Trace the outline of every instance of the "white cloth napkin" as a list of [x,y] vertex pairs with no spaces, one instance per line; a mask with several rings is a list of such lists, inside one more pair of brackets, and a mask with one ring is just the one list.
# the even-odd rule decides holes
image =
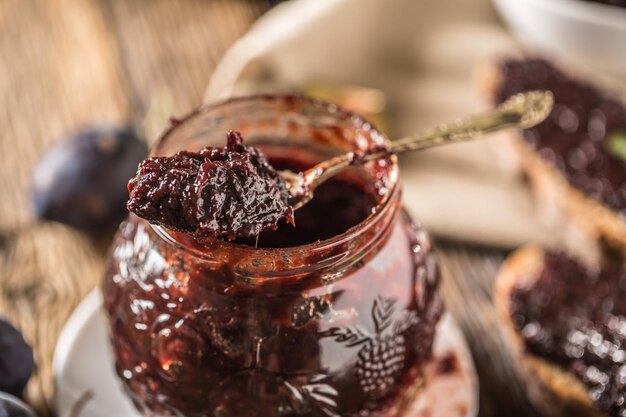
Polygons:
[[[517,46],[498,19],[488,0],[293,0],[280,5],[265,15],[229,50],[216,70],[206,93],[206,101],[231,95],[294,89],[311,82],[349,83],[370,86],[384,91],[392,107],[390,122],[395,134],[399,136],[416,132],[455,118],[487,108],[473,80],[475,68],[488,59],[517,54]],[[493,145],[498,137],[475,142],[448,146],[401,157],[401,170],[406,208],[433,234],[457,240],[508,248],[530,241],[552,245],[558,238],[558,231],[539,220],[529,191],[515,177],[502,168]]]

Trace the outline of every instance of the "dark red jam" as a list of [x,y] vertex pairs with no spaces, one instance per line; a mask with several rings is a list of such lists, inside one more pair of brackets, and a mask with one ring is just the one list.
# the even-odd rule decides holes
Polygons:
[[544,265],[537,280],[530,288],[520,286],[511,292],[511,315],[525,342],[527,350],[531,353],[563,367],[574,373],[586,386],[591,397],[597,408],[610,416],[626,417],[626,268],[622,262],[608,261],[600,268],[588,268],[562,253],[548,253],[545,257]]
[[528,143],[536,149],[543,158],[561,172],[573,187],[600,201],[621,214],[626,214],[626,108],[615,98],[603,93],[589,84],[572,79],[544,60],[536,59],[527,59],[520,61],[504,61],[500,66],[502,76],[501,83],[496,95],[496,101],[501,102],[511,95],[524,91],[539,89],[552,91],[555,98],[554,110],[546,120],[537,126],[523,131],[523,136]]
[[[355,176],[348,174],[333,178],[321,184],[315,191],[315,198],[294,212],[295,227],[283,223],[274,231],[266,231],[255,237],[241,238],[236,239],[235,243],[264,248],[274,248],[298,246],[328,239],[341,234],[360,223],[373,213],[377,203],[376,190],[368,190],[364,183]],[[285,158],[270,158],[271,165],[278,170],[290,170],[294,172],[300,172],[306,170],[310,166]]]
[[[110,323],[117,370],[137,408],[147,416],[292,417],[343,417],[394,416],[419,390],[423,365],[430,359],[435,328],[443,307],[438,291],[439,274],[426,233],[412,224],[400,207],[398,192],[384,207],[381,202],[385,192],[356,174],[364,168],[354,168],[317,188],[313,200],[295,212],[296,227],[281,223],[276,230],[229,242],[218,239],[196,243],[186,234],[171,234],[185,249],[163,239],[147,222],[134,216],[121,226],[108,261],[104,284],[105,306]],[[303,169],[311,166],[298,161],[269,157],[275,168]],[[324,243],[347,232],[346,237],[327,247]]]
[[194,234],[198,238],[224,236],[229,238],[257,236],[263,231],[277,228],[279,223],[285,220],[293,225],[293,213],[288,201],[289,194],[282,177],[267,161],[265,157],[258,149],[244,145],[240,133],[230,131],[227,136],[227,145],[222,148],[206,148],[198,152],[182,151],[172,156],[148,158],[140,164],[137,174],[128,184],[130,197],[127,206],[130,211],[152,223],[162,225],[170,229]]

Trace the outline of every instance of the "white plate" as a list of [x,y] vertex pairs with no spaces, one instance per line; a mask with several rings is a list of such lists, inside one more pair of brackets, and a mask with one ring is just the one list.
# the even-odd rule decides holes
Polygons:
[[[86,297],[71,316],[63,330],[56,348],[53,365],[56,385],[55,405],[59,416],[64,417],[68,416],[74,405],[89,393],[90,397],[79,415],[83,417],[141,417],[125,394],[114,372],[114,360],[107,333],[106,319],[102,310],[102,297],[98,289]],[[426,388],[406,417],[471,417],[476,415],[478,407],[478,391],[477,380],[470,354],[465,341],[457,325],[449,315],[445,315],[438,326],[434,350],[434,360],[426,367]],[[443,360],[457,365],[452,367],[440,366]],[[447,372],[440,371],[447,368]]]

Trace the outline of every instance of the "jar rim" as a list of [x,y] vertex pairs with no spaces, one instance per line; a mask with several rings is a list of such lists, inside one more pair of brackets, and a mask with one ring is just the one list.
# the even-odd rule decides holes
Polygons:
[[[279,254],[283,256],[292,254],[313,253],[324,251],[337,247],[356,237],[370,229],[392,209],[396,206],[400,199],[400,189],[398,179],[398,164],[396,155],[391,155],[386,158],[388,162],[389,179],[385,194],[377,203],[370,214],[362,221],[342,233],[329,238],[297,246],[260,248],[247,245],[233,243],[219,238],[209,239],[213,246],[223,248],[234,253],[264,255],[273,257]],[[365,129],[375,138],[385,145],[389,145],[391,140],[364,117],[335,104],[319,99],[292,93],[278,93],[276,94],[257,94],[232,97],[201,105],[180,119],[172,119],[172,123],[162,134],[152,148],[151,155],[156,151],[179,126],[199,115],[220,107],[240,102],[260,100],[270,100],[299,103],[325,111],[343,121],[348,121],[357,129]],[[170,234],[168,228],[150,223],[150,225],[160,238],[182,250],[189,252],[199,258],[209,258],[211,253],[185,244]]]

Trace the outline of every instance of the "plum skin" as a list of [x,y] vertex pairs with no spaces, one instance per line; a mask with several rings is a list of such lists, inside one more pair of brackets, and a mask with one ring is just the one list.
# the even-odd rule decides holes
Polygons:
[[0,393],[0,417],[36,417],[34,413],[25,405],[18,399],[14,397],[7,394]]
[[45,153],[35,168],[33,175],[32,186],[33,207],[36,215],[39,219],[55,221],[91,233],[112,230],[126,215],[125,203],[128,196],[126,186],[127,182],[135,173],[138,165],[145,157],[148,151],[147,146],[131,128],[106,125],[102,125],[84,129],[60,142]]
[[0,376],[0,391],[6,393],[19,397],[22,393],[35,368],[34,358],[32,349],[26,342],[20,332],[10,323],[0,317]]

